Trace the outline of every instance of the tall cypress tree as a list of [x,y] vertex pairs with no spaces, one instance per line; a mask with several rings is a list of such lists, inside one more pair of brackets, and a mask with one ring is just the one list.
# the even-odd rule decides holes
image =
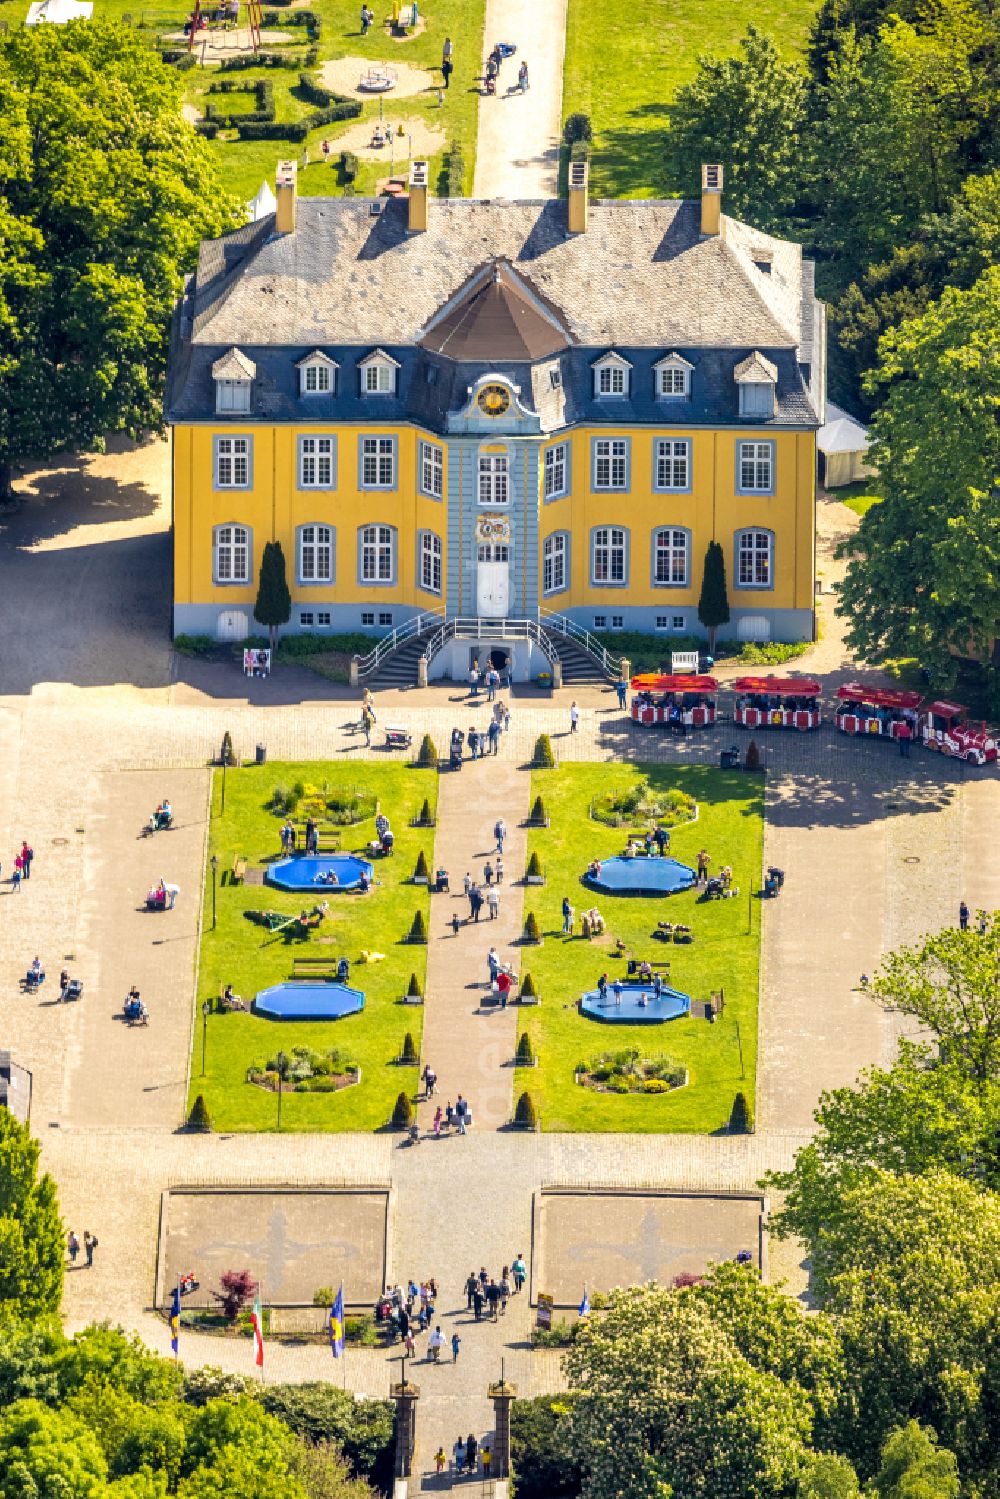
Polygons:
[[708,545],[705,556],[702,586],[698,607],[698,620],[709,630],[709,651],[714,656],[717,627],[728,623],[730,619],[724,554],[721,545],[716,541],[711,541]]
[[287,582],[285,558],[280,542],[266,542],[261,563],[257,597],[254,609],[254,617],[259,623],[268,627],[271,649],[275,649],[277,637],[277,628],[289,621],[291,613],[291,597]]

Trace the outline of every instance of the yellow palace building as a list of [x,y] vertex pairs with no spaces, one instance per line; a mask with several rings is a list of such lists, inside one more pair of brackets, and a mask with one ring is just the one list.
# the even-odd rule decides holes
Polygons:
[[439,629],[430,676],[459,675],[500,633],[515,680],[544,670],[545,627],[694,634],[706,546],[718,540],[726,560],[731,636],[792,642],[813,637],[816,435],[825,407],[825,320],[801,249],[722,213],[722,168],[705,166],[701,200],[589,201],[586,163],[573,163],[566,201],[437,200],[429,197],[426,163],[416,162],[405,199],[297,198],[294,163],[279,164],[276,212],[219,240],[204,243],[176,316],[166,402],[173,433],[174,629],[236,641],[257,630],[252,615],[264,543],[281,541],[292,595],[290,630],[329,632]]

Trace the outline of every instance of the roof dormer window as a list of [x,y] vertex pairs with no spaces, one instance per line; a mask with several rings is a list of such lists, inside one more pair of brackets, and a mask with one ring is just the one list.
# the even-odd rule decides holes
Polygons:
[[395,394],[397,386],[397,372],[400,367],[398,361],[381,349],[377,349],[360,361],[359,366],[361,373],[361,388],[365,395]]
[[672,353],[657,361],[653,366],[655,378],[655,394],[658,399],[684,399],[690,397],[690,383],[693,366],[685,359],[677,353]]
[[314,395],[333,394],[336,382],[337,363],[317,349],[298,362],[300,386],[300,395]]
[[608,353],[594,363],[594,396],[599,399],[624,398],[629,395],[631,367],[630,362],[617,353]]
[[216,410],[217,414],[248,413],[251,407],[251,389],[256,370],[255,363],[234,346],[212,365],[212,375],[216,388]]
[[758,419],[770,419],[774,417],[777,376],[777,367],[756,350],[734,368],[734,378],[739,388],[739,414],[741,418]]

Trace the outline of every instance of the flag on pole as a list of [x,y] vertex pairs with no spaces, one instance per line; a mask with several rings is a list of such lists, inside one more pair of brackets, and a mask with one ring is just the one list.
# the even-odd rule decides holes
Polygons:
[[176,1358],[179,1350],[179,1339],[181,1304],[180,1288],[178,1284],[173,1292],[170,1315],[171,1344],[172,1352]]
[[329,1315],[329,1335],[332,1354],[335,1359],[343,1355],[345,1344],[344,1305],[343,1284],[341,1284]]
[[589,1315],[590,1311],[590,1307],[589,1294],[585,1285],[583,1298],[579,1307],[579,1316],[582,1317]]
[[255,1349],[255,1364],[262,1369],[264,1362],[264,1347],[261,1305],[259,1295],[255,1300],[251,1314],[251,1323],[254,1335]]

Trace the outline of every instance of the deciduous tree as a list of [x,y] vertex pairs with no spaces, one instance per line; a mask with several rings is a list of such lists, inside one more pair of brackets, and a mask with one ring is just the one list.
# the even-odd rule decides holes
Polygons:
[[63,1279],[63,1232],[52,1177],[38,1174],[39,1145],[6,1108],[0,1108],[0,1304],[11,1303],[11,1309],[27,1317],[59,1311]]
[[874,1482],[874,1489],[879,1499],[956,1499],[960,1489],[955,1454],[938,1446],[933,1432],[913,1420],[890,1434],[883,1449],[881,1465]]

